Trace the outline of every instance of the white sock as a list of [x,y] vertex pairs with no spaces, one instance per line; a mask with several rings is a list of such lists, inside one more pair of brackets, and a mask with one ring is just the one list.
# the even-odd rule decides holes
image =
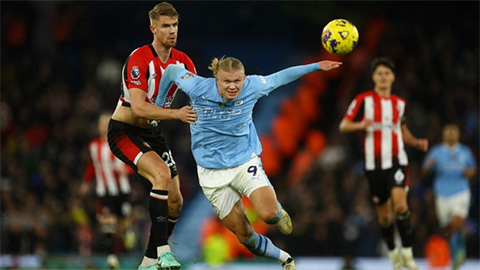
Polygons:
[[157,259],[149,258],[144,256],[144,257],[141,264],[142,267],[148,267],[156,264],[157,263]]
[[280,256],[278,260],[282,263],[286,262],[291,256],[289,254],[282,250],[280,250]]
[[157,248],[157,253],[159,257],[164,253],[166,252],[170,252],[171,250],[168,244],[167,245],[159,246]]

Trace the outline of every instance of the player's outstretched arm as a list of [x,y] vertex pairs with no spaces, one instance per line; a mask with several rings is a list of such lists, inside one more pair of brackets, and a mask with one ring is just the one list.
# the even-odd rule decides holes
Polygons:
[[363,119],[362,121],[358,122],[351,121],[345,118],[344,117],[339,125],[339,131],[345,133],[359,131],[366,130],[369,126],[373,124],[373,121],[370,119]]
[[319,65],[321,70],[324,71],[329,71],[336,68],[340,67],[342,64],[342,62],[333,61],[327,60],[322,61],[318,62]]

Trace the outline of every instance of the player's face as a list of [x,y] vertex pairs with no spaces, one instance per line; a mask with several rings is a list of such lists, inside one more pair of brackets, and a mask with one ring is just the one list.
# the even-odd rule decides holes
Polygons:
[[151,30],[154,35],[156,40],[157,40],[166,47],[169,48],[176,46],[177,41],[178,27],[178,18],[169,16],[160,16],[158,20],[152,22],[152,25],[150,26]]
[[453,125],[447,125],[443,130],[443,139],[446,143],[453,144],[454,144],[459,141],[460,134],[458,129],[457,126]]
[[375,85],[375,89],[379,89],[383,90],[387,89],[391,89],[392,85],[395,80],[395,76],[392,70],[389,68],[385,66],[381,65],[379,65],[375,70],[372,75],[372,81],[373,81]]
[[219,93],[223,99],[228,100],[232,100],[238,97],[242,89],[245,79],[244,70],[239,70],[230,72],[219,70],[216,78],[217,82],[217,86]]

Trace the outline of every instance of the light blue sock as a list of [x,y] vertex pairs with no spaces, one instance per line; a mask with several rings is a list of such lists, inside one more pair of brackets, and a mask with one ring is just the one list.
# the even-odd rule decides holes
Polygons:
[[260,256],[271,258],[278,260],[280,259],[280,253],[281,253],[280,249],[275,246],[271,241],[270,239],[265,236],[262,235],[255,232],[254,231],[252,235],[249,239],[242,243],[245,247],[254,254]]
[[452,262],[456,261],[455,260],[455,256],[459,247],[458,244],[459,232],[454,232],[451,236],[449,240],[450,249]]

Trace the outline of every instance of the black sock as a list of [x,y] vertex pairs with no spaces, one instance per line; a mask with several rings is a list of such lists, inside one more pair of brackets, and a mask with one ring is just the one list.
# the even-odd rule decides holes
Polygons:
[[380,225],[380,231],[383,238],[386,243],[389,250],[391,250],[395,249],[394,236],[395,232],[393,223],[392,223],[386,227],[384,227]]
[[173,231],[174,228],[178,219],[178,217],[173,217],[169,216],[168,219],[169,219],[168,226],[168,231],[167,236],[168,238],[172,235]]
[[150,258],[154,258],[154,259],[158,258],[157,251],[157,247],[155,243],[155,238],[154,233],[153,226],[151,226],[150,231],[150,233],[147,248],[145,254],[146,257]]
[[105,233],[103,238],[103,242],[104,252],[107,254],[113,254],[114,252],[114,240],[115,242],[114,234],[110,233]]
[[156,247],[164,245],[167,245],[168,213],[168,190],[152,190],[150,194],[150,199],[149,206],[150,216],[152,224],[152,229],[155,233],[153,233]]
[[396,219],[396,223],[402,240],[402,246],[405,247],[411,247],[413,242],[413,230],[410,221],[410,215],[411,213],[408,209],[408,211],[402,214],[397,215]]

